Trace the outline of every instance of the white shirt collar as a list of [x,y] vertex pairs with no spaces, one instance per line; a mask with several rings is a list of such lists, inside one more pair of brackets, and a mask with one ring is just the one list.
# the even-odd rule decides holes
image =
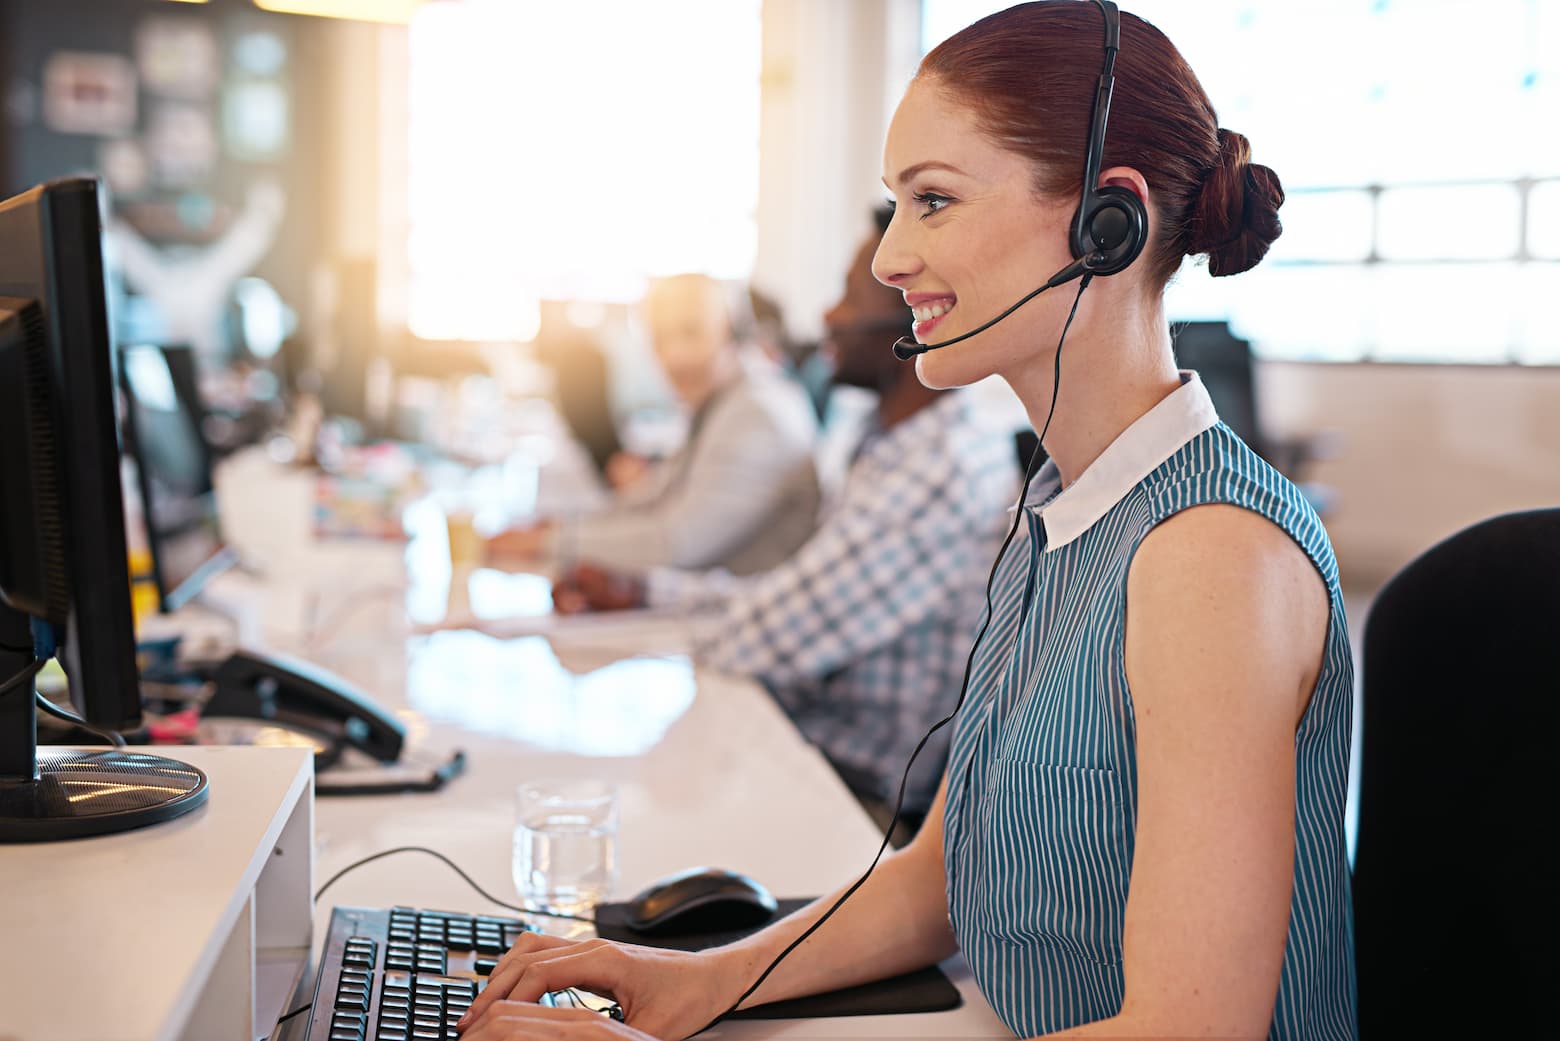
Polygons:
[[1220,421],[1209,397],[1195,371],[1181,370],[1181,386],[1130,425],[1103,451],[1072,484],[1057,493],[1059,478],[1054,463],[1048,461],[1036,477],[1036,486],[1024,505],[1042,518],[1047,532],[1047,552],[1062,548],[1086,532],[1150,473],[1190,441]]

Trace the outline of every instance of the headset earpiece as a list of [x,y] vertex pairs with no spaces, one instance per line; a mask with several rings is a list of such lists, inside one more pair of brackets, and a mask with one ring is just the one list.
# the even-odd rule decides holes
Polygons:
[[1100,259],[1090,264],[1090,270],[1099,275],[1115,274],[1127,267],[1140,255],[1147,241],[1147,213],[1141,199],[1128,188],[1117,186],[1105,186],[1087,194],[1075,220],[1072,248],[1075,257],[1099,255]]

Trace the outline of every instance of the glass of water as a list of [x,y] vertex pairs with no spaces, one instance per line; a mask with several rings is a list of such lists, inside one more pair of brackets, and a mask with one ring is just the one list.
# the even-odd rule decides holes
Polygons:
[[570,914],[587,913],[610,894],[617,880],[616,841],[618,822],[617,790],[608,782],[588,780],[543,780],[521,784],[517,790],[516,821],[513,836],[512,876],[521,898],[543,908]]

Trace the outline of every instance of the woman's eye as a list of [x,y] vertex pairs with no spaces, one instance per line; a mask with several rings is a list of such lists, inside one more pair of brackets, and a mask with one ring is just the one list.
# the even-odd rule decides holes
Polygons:
[[950,198],[936,193],[928,192],[915,194],[912,199],[922,207],[924,212],[920,215],[924,218],[939,211],[952,201]]

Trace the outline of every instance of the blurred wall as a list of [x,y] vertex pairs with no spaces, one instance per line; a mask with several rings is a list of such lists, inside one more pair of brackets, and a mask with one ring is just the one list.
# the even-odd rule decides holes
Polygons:
[[1480,519],[1507,511],[1560,505],[1560,368],[1537,368],[1374,364],[1264,363],[1258,367],[1258,393],[1269,432],[1283,435],[1335,431],[1340,440],[1338,457],[1316,464],[1311,475],[1337,493],[1337,505],[1326,519],[1346,587],[1374,587],[1435,542]]
[[870,211],[887,196],[881,183],[883,138],[893,111],[918,62],[919,4],[916,0],[765,0],[763,7],[763,51],[757,253],[753,282],[781,303],[793,337],[813,339],[821,332],[821,314],[838,298],[844,271],[862,238],[871,228]]

